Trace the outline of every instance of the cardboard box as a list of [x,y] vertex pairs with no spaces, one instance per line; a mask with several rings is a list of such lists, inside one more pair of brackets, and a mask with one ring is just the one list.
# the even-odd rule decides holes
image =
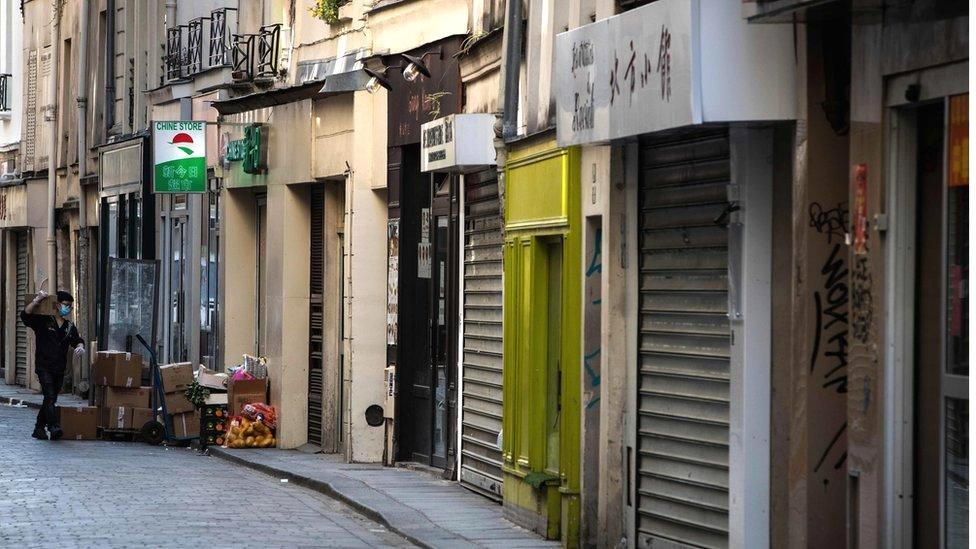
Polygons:
[[[58,308],[58,303],[55,295],[49,295],[48,298],[39,303],[35,308],[32,314],[41,315],[55,315]],[[36,294],[27,294],[25,297],[25,307],[31,303],[32,303],[36,296]]]
[[178,437],[199,437],[200,419],[199,414],[195,412],[187,413],[176,414],[172,416],[172,422],[174,435]]
[[151,409],[147,408],[132,408],[132,416],[131,423],[133,429],[140,429],[148,422],[152,421],[155,415]]
[[100,419],[99,423],[101,427],[109,429],[133,429],[133,423],[132,418],[134,408],[123,406],[101,407]]
[[230,416],[239,415],[244,405],[251,403],[267,403],[266,397],[267,391],[267,379],[259,379],[257,380],[245,380],[231,381],[228,386],[228,404]]
[[106,408],[117,407],[144,408],[149,408],[151,390],[149,387],[125,388],[109,386],[105,388],[101,405]]
[[87,406],[79,406],[77,407],[59,407],[58,409],[60,420],[60,424],[64,434],[63,439],[80,440],[92,440],[96,439],[98,423],[98,408]]
[[197,377],[197,381],[201,386],[209,388],[212,391],[226,391],[229,377],[226,373],[217,373],[201,365],[198,370]]
[[92,383],[96,385],[131,388],[141,386],[142,358],[139,354],[114,351],[99,351],[96,355],[96,359],[92,367]]
[[226,406],[228,403],[228,393],[215,393],[209,395],[205,400],[205,405],[222,405]]
[[193,370],[192,363],[177,363],[159,366],[160,376],[164,392],[168,393],[183,392],[193,381]]
[[169,393],[165,395],[166,413],[171,414],[177,414],[189,412],[193,412],[195,410],[195,406],[188,400],[183,392],[176,393]]

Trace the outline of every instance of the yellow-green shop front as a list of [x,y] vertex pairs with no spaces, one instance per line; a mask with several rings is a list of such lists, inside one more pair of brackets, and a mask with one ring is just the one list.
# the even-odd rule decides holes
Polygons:
[[520,144],[510,149],[506,169],[504,273],[504,328],[503,497],[506,514],[520,524],[573,547],[579,540],[579,506],[580,366],[581,254],[579,152],[577,148],[557,148],[554,137]]

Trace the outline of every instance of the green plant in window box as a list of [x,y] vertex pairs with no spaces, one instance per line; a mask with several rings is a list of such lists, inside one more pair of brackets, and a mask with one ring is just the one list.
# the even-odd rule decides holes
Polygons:
[[318,18],[330,25],[335,25],[339,23],[339,15],[338,11],[340,7],[348,3],[349,0],[316,0],[314,6],[309,9],[314,17]]

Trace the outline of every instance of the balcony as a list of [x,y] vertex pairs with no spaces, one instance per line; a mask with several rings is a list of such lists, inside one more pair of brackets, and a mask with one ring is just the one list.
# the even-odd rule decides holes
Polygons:
[[11,102],[11,89],[13,81],[11,74],[0,74],[0,113],[9,113],[12,107]]
[[255,34],[233,34],[232,65],[232,78],[237,82],[274,79],[278,75],[279,61],[281,24],[273,24],[260,27],[259,32]]
[[[193,77],[200,73],[211,69],[230,66],[231,39],[233,35],[230,31],[231,25],[236,26],[236,9],[226,7],[212,11],[210,16],[193,19],[186,24],[167,29],[166,50],[165,58],[166,62],[165,80],[170,82]],[[204,54],[205,44],[207,48],[206,58]]]

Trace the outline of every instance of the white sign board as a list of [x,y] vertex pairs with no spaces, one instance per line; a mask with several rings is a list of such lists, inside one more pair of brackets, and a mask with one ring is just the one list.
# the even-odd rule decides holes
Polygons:
[[463,172],[495,165],[494,132],[493,128],[495,117],[491,114],[457,114],[446,116],[424,124],[421,128],[421,172],[452,171]]
[[708,0],[661,0],[558,35],[556,39],[555,81],[557,110],[557,141],[560,146],[590,143],[606,143],[612,140],[696,124],[715,122],[787,120],[796,119],[796,65],[791,24],[749,24],[741,15],[740,2]]
[[201,193],[207,191],[206,145],[205,121],[154,121],[152,125],[153,153],[153,185],[154,193]]
[[557,139],[560,146],[605,141],[694,123],[692,75],[692,12],[697,8],[698,0],[663,0],[558,35],[556,41],[555,79],[557,86]]

